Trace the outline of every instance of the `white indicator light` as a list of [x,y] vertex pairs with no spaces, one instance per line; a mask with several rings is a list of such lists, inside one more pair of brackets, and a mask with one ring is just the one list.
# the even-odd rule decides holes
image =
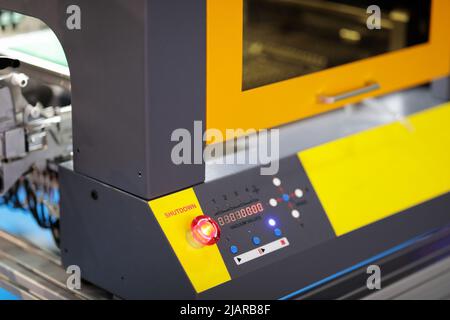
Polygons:
[[277,200],[275,199],[270,199],[269,203],[272,207],[276,207],[278,204]]
[[293,218],[298,219],[300,218],[300,212],[297,210],[293,210],[292,213],[291,212]]
[[275,227],[276,225],[276,221],[273,219],[269,219],[268,222],[271,227]]
[[281,180],[278,178],[274,178],[273,180],[273,184],[277,187],[281,186]]
[[304,192],[300,189],[296,189],[295,192],[295,196],[298,198],[302,198],[304,196]]

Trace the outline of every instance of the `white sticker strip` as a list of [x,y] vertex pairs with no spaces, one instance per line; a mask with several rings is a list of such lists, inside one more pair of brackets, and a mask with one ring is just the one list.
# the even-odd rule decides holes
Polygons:
[[234,259],[237,265],[241,265],[248,262],[256,259],[289,246],[289,242],[287,238],[283,238],[278,240],[258,248],[247,252],[235,257]]

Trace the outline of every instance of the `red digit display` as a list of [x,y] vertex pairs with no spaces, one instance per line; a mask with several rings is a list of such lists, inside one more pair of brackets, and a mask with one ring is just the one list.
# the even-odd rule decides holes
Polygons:
[[239,209],[233,212],[223,215],[217,218],[217,220],[220,226],[224,226],[233,223],[238,222],[243,219],[248,218],[261,213],[264,211],[264,207],[263,207],[262,203],[258,202],[258,203],[242,208]]

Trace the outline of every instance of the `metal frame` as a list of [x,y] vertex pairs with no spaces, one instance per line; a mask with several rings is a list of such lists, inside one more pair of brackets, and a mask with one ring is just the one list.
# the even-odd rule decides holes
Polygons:
[[441,99],[450,100],[450,77],[444,77],[433,82],[432,85],[432,91],[434,96]]
[[97,288],[90,284],[83,282],[81,290],[72,290],[68,289],[66,283],[68,275],[61,265],[59,257],[51,253],[38,248],[24,240],[10,234],[0,231],[0,286],[24,300],[38,300],[42,299],[59,300],[76,300],[111,299],[113,296]]

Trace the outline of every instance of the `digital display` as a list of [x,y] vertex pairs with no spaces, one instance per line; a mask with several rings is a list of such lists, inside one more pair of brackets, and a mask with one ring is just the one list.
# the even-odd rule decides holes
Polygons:
[[262,203],[258,202],[258,203],[251,205],[245,207],[227,214],[221,216],[217,218],[217,221],[220,226],[224,226],[241,220],[247,218],[257,215],[263,212],[264,210]]

